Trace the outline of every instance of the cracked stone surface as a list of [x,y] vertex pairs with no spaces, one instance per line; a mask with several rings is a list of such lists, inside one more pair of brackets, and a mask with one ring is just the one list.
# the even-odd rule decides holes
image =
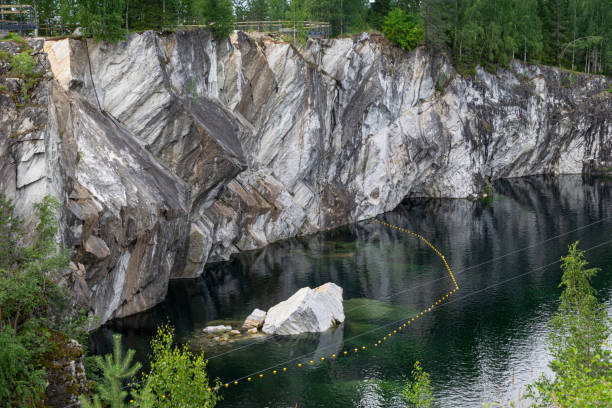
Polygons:
[[[611,79],[599,76],[579,75],[570,89],[567,71],[515,62],[494,74],[478,68],[474,77],[458,76],[449,60],[420,48],[409,53],[389,46],[382,38],[365,34],[351,38],[310,41],[301,49],[261,35],[256,39],[239,32],[224,40],[214,40],[207,30],[178,31],[164,36],[151,32],[130,35],[127,41],[116,44],[69,39],[31,42],[41,77],[28,104],[19,96],[20,78],[9,78],[10,65],[0,59],[0,120],[0,190],[15,201],[26,228],[33,227],[33,205],[48,193],[62,203],[59,239],[73,250],[73,265],[83,265],[70,281],[74,295],[98,318],[98,323],[143,311],[163,301],[170,278],[190,278],[202,275],[205,263],[222,261],[239,251],[257,249],[277,240],[336,227],[392,210],[406,197],[474,197],[482,191],[485,180],[531,175],[609,172],[612,167],[612,108]],[[12,54],[19,49],[12,42],[1,42],[0,49]]]

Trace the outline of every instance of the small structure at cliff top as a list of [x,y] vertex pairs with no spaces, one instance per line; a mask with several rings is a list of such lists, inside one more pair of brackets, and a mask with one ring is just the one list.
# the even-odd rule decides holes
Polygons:
[[288,299],[276,305],[269,309],[264,323],[262,331],[268,334],[290,335],[308,332],[322,332],[344,321],[345,317],[343,309],[342,297],[343,289],[333,283],[326,283],[314,289],[308,287],[302,288]]

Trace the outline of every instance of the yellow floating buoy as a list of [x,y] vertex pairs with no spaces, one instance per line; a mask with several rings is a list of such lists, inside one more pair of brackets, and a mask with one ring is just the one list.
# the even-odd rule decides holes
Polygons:
[[347,355],[348,352],[346,351],[342,352],[345,354],[343,355]]
[[337,356],[334,354],[332,354],[332,358],[335,358]]
[[277,371],[275,370],[273,370],[273,374],[277,374]]
[[238,381],[234,381],[234,385],[237,385],[238,383]]
[[259,378],[263,378],[264,375],[263,374],[259,374]]
[[287,370],[287,368],[285,367],[283,367],[283,372],[286,372]]
[[321,361],[324,361],[326,359],[323,357],[321,357]]
[[250,382],[251,381],[251,377],[248,377],[247,380],[248,381]]
[[302,363],[298,363],[298,367],[302,367]]
[[312,364],[314,363],[312,359],[309,363]]

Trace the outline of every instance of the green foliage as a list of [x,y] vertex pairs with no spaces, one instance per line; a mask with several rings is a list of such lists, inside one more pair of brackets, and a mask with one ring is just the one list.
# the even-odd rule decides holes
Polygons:
[[16,33],[9,32],[2,40],[5,41],[11,41],[16,42],[20,44],[25,46],[27,44],[26,43],[25,39]]
[[96,0],[78,0],[76,3],[76,17],[84,30],[86,35],[93,37],[95,41],[105,40],[111,42],[117,42],[125,39],[126,33],[124,26],[124,20],[125,0],[106,0],[102,1]]
[[221,397],[216,393],[220,383],[212,385],[207,377],[206,370],[207,363],[203,355],[195,355],[189,350],[188,345],[174,346],[174,329],[167,325],[163,325],[158,328],[156,336],[152,339],[151,344],[152,351],[150,372],[142,377],[144,385],[135,399],[138,406],[172,407],[204,407],[209,408],[215,406]]
[[378,30],[382,30],[384,22],[388,15],[392,11],[393,3],[389,0],[380,0],[373,3],[370,7],[369,11],[367,15],[367,22],[374,28]]
[[382,30],[386,37],[394,44],[408,50],[411,50],[420,44],[424,37],[424,31],[421,18],[417,15],[409,14],[398,8],[395,8],[389,12],[382,26]]
[[132,365],[132,360],[136,351],[130,349],[124,357],[122,356],[120,335],[113,335],[114,345],[113,354],[108,354],[103,358],[100,356],[95,356],[95,362],[102,371],[104,376],[103,381],[97,384],[98,394],[94,396],[93,403],[83,396],[80,397],[81,404],[86,407],[96,407],[101,405],[101,400],[113,408],[120,408],[126,406],[124,401],[128,394],[123,388],[123,382],[132,377],[140,370],[141,366],[138,362]]
[[[156,407],[198,407],[213,408],[221,398],[217,393],[220,383],[211,384],[206,373],[207,362],[202,355],[194,355],[187,344],[181,347],[174,346],[174,329],[166,324],[158,328],[156,336],[151,340],[152,355],[150,357],[150,371],[143,374],[141,384],[133,384],[132,395],[129,406],[145,408]],[[128,406],[125,401],[128,394],[123,388],[123,383],[134,376],[141,367],[139,363],[130,365],[135,351],[129,350],[126,356],[122,358],[121,347],[121,335],[114,335],[114,354],[94,357],[96,364],[102,372],[104,377],[97,387],[98,392],[91,401],[83,395],[79,398],[85,408],[99,408],[106,406],[117,408]]]
[[193,5],[195,13],[200,16],[204,24],[213,34],[217,38],[223,38],[228,36],[233,31],[235,18],[233,13],[232,2],[229,0],[195,0]]
[[569,254],[561,259],[563,274],[560,286],[564,288],[558,310],[550,322],[551,332],[548,339],[549,348],[553,358],[549,365],[554,374],[553,379],[543,375],[534,383],[529,386],[527,396],[535,401],[534,406],[545,407],[552,405],[567,407],[612,406],[612,361],[609,347],[605,344],[612,331],[612,327],[604,306],[597,300],[595,291],[591,286],[590,282],[597,272],[596,268],[586,268],[587,264],[583,251],[578,250],[577,242],[569,246]]
[[17,76],[23,80],[22,89],[22,95],[25,101],[30,100],[30,92],[40,75],[35,70],[37,62],[34,58],[30,56],[30,49],[26,48],[26,50],[12,56],[10,63],[11,64],[12,72]]
[[67,267],[69,260],[68,252],[62,247],[58,252],[55,241],[55,235],[58,227],[56,215],[59,205],[55,199],[47,196],[35,208],[38,219],[33,244],[25,247],[21,243],[23,238],[22,223],[14,214],[14,206],[10,200],[0,195],[0,406],[31,406],[44,390],[45,373],[42,364],[45,353],[54,345],[49,341],[48,328],[65,329],[70,326],[74,331],[77,324],[69,316],[65,308],[68,302],[68,294],[57,283],[62,270]]
[[19,335],[9,326],[5,326],[0,329],[0,405],[5,406],[33,406],[45,389],[45,371],[34,363],[39,355],[39,350],[33,348],[31,338],[23,338],[29,336],[30,332],[26,332]]
[[433,396],[433,389],[431,385],[429,373],[423,371],[420,362],[416,360],[412,374],[412,381],[407,381],[407,382],[402,392],[403,397],[409,401],[411,405],[417,408],[428,408],[433,406],[434,399]]

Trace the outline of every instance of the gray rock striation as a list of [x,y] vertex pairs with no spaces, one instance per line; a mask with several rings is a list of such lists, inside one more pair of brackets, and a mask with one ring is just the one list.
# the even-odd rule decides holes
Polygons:
[[206,263],[227,260],[235,252],[259,248],[273,241],[330,228],[392,210],[407,196],[473,197],[482,191],[485,180],[539,174],[591,173],[612,170],[612,107],[611,80],[605,77],[571,74],[558,69],[513,63],[509,69],[492,73],[479,69],[468,79],[457,74],[449,60],[420,48],[409,53],[389,46],[382,38],[365,34],[352,38],[311,41],[302,50],[268,37],[251,38],[239,32],[224,40],[216,40],[204,29],[161,35],[151,32],[130,35],[127,41],[115,44],[69,39],[33,43],[42,76],[30,102],[22,104],[16,96],[20,80],[7,77],[8,65],[0,60],[0,83],[8,90],[0,92],[0,190],[16,200],[19,214],[32,223],[32,205],[48,193],[62,202],[60,240],[74,249],[71,285],[76,298],[103,322],[150,308],[164,299],[169,279],[199,277]]

